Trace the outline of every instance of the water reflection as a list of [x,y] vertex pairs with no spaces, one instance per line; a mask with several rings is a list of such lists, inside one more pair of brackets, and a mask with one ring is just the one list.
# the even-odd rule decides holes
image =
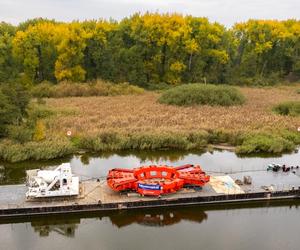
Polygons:
[[279,157],[279,156],[266,157],[262,158],[260,156],[242,157],[237,156],[235,153],[227,151],[199,152],[171,152],[168,151],[164,152],[158,152],[130,153],[130,152],[119,154],[108,155],[99,157],[91,156],[84,156],[83,161],[81,156],[74,156],[71,161],[72,168],[73,172],[80,176],[88,178],[104,178],[109,170],[113,168],[134,168],[142,165],[161,164],[174,165],[176,166],[186,164],[200,164],[203,168],[203,169],[209,173],[216,172],[249,171],[260,170],[265,170],[268,164],[275,162],[279,164],[296,165],[300,165],[300,153],[286,154]]
[[77,235],[77,231],[81,230],[91,223],[97,223],[114,226],[119,229],[127,228],[130,230],[134,225],[138,225],[144,228],[152,227],[162,228],[174,226],[178,224],[192,223],[200,226],[204,222],[215,221],[215,217],[210,215],[220,211],[225,217],[217,223],[229,223],[228,217],[238,217],[242,220],[244,216],[248,217],[255,214],[258,216],[264,215],[268,215],[272,217],[277,217],[277,214],[284,214],[288,215],[287,210],[299,210],[300,201],[284,201],[255,202],[243,204],[214,205],[208,206],[196,206],[168,208],[155,208],[151,209],[102,212],[93,212],[81,214],[76,214],[36,217],[28,218],[0,219],[0,229],[2,224],[9,224],[13,225],[22,224],[29,224],[35,233],[42,237],[47,237],[55,235],[74,239]]
[[60,235],[68,237],[73,237],[75,236],[75,232],[78,227],[80,223],[80,218],[75,218],[67,220],[68,219],[54,220],[56,219],[49,220],[49,218],[46,220],[42,219],[34,221],[31,222],[31,225],[35,232],[38,232],[40,237],[47,237],[52,232],[54,232]]
[[24,183],[27,169],[42,168],[52,168],[64,162],[70,162],[72,167],[72,172],[84,179],[97,178],[101,178],[105,177],[108,171],[113,168],[133,168],[141,165],[160,164],[174,165],[193,164],[199,164],[208,172],[226,172],[251,170],[249,171],[266,169],[266,166],[273,161],[280,164],[295,165],[300,165],[300,152],[291,154],[285,154],[281,156],[271,156],[267,157],[260,155],[248,157],[241,157],[232,152],[226,151],[201,152],[173,151],[144,151],[142,152],[132,152],[106,153],[94,155],[85,154],[83,155],[75,155],[71,157],[52,161],[34,162],[26,162],[14,164],[0,163],[0,185],[9,184],[15,184]]
[[[30,222],[32,229],[42,237],[46,237],[50,235],[50,233],[55,233],[67,237],[75,237],[75,232],[79,227],[80,224],[84,223],[85,219],[90,218],[97,218],[101,221],[109,220],[111,224],[119,228],[127,227],[133,224],[137,224],[148,227],[161,227],[174,225],[183,221],[189,221],[201,224],[208,217],[206,212],[200,209],[198,211],[188,208],[182,208],[180,209],[168,209],[164,210],[158,209],[140,211],[136,210],[132,211],[124,211],[112,212],[107,214],[95,213],[89,215],[87,214],[81,216],[62,216],[38,218]],[[14,221],[18,223],[18,220]]]
[[180,208],[182,209],[172,210],[168,209],[164,210],[151,210],[146,212],[128,211],[121,213],[115,213],[109,216],[111,223],[119,228],[120,228],[136,223],[140,225],[157,227],[168,226],[176,224],[183,220],[195,222],[200,224],[203,221],[207,219],[207,214],[202,210],[195,211],[191,209],[185,208]]
[[95,154],[83,154],[78,156],[74,156],[80,159],[82,164],[85,165],[89,165],[91,160],[96,158],[100,158],[106,160],[110,159],[116,155],[123,158],[132,157],[138,158],[140,162],[140,164],[143,164],[148,162],[152,162],[165,161],[174,162],[182,160],[187,156],[190,154],[194,154],[199,156],[204,153],[206,152],[204,151],[168,151],[170,150],[162,151],[152,151],[147,150],[143,151],[128,151],[110,152],[106,152]]

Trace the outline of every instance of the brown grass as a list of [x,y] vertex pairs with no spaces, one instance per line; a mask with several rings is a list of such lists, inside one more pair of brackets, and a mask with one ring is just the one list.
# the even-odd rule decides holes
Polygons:
[[283,101],[295,100],[299,99],[296,89],[299,89],[299,85],[291,87],[255,88],[239,88],[247,99],[246,103],[242,106],[222,107],[199,106],[191,107],[179,107],[160,104],[156,101],[160,94],[150,92],[137,96],[93,97],[76,97],[57,99],[48,99],[46,104],[50,107],[56,109],[66,108],[75,110],[76,112],[65,115],[56,116],[55,119],[49,117],[49,134],[65,134],[67,130],[71,130],[73,134],[86,135],[93,135],[105,131],[118,131],[122,133],[147,132],[160,132],[165,131],[182,132],[204,130],[247,131],[277,129],[285,129],[296,130],[300,125],[300,118],[282,116],[272,113],[272,106]]

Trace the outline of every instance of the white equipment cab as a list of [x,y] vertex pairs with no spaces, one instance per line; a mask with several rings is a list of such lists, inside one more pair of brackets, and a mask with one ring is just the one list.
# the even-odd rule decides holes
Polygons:
[[26,194],[26,198],[35,198],[50,197],[73,196],[77,196],[79,193],[79,177],[73,176],[72,174],[71,167],[69,163],[63,163],[54,170],[42,170],[36,169],[27,171],[27,185],[29,186],[28,190]]

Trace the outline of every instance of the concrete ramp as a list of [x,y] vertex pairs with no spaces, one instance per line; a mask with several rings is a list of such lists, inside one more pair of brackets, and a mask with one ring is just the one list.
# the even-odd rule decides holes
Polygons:
[[210,184],[216,193],[221,194],[241,194],[245,193],[240,187],[240,186],[236,184],[232,178],[230,176],[226,175],[227,176],[211,176],[210,180]]

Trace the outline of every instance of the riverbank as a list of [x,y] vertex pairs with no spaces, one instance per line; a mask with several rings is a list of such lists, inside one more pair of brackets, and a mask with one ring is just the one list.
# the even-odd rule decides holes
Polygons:
[[223,107],[200,106],[186,107],[178,107],[160,104],[157,101],[159,94],[154,92],[148,92],[135,96],[96,97],[75,97],[54,99],[54,98],[45,99],[45,104],[34,103],[41,114],[38,119],[41,131],[37,131],[41,138],[34,141],[19,143],[12,140],[2,140],[0,144],[0,158],[6,161],[13,162],[28,160],[42,160],[56,158],[83,151],[88,152],[98,152],[132,150],[205,150],[209,144],[224,144],[235,148],[236,153],[247,154],[262,152],[274,153],[291,152],[300,144],[300,133],[296,131],[300,124],[300,117],[294,116],[284,116],[276,114],[272,111],[273,106],[284,101],[290,101],[299,99],[298,89],[299,85],[263,88],[239,88],[246,98],[246,103],[241,106]]

